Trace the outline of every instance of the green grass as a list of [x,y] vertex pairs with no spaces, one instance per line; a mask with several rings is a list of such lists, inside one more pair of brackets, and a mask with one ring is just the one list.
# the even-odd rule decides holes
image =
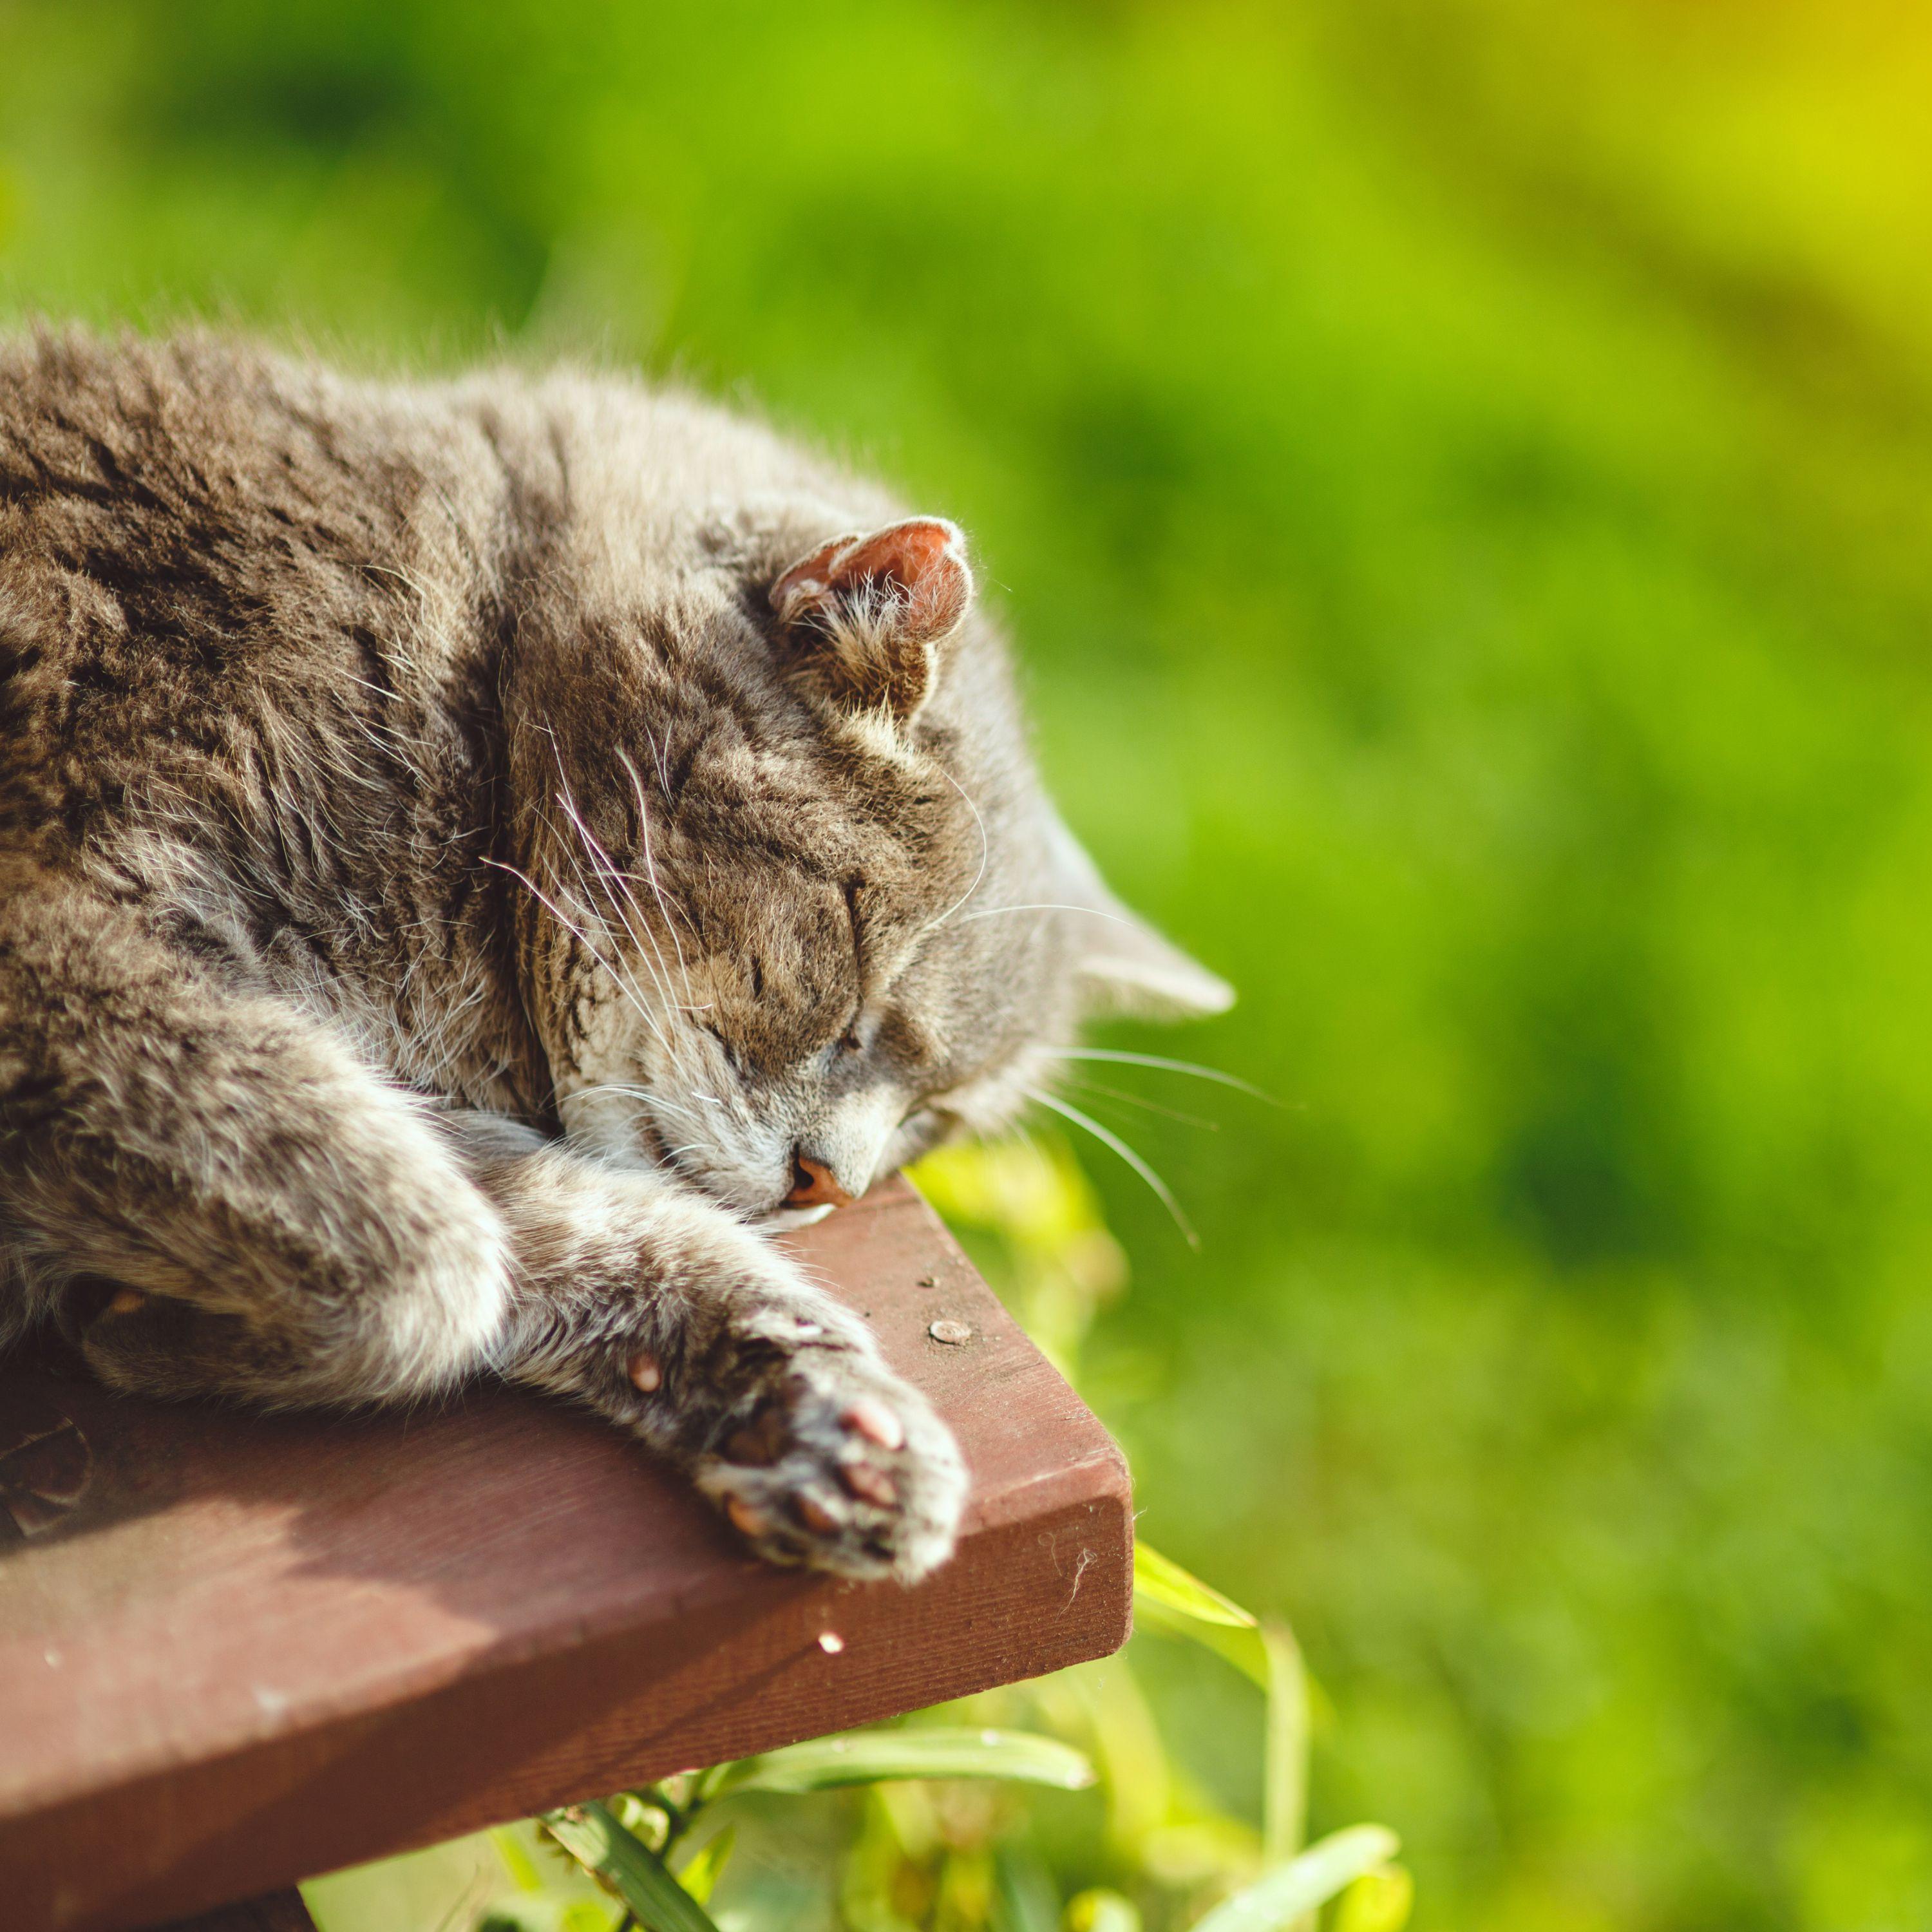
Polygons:
[[[31,4],[0,4],[0,305],[109,320],[214,313],[375,359],[590,346],[737,394],[879,465],[968,526],[1023,648],[1046,763],[1072,818],[1123,888],[1244,989],[1234,1015],[1172,1045],[1268,1086],[1280,1109],[1149,1075],[1106,1082],[1218,1119],[1216,1134],[1088,1096],[1167,1174],[1205,1236],[1198,1260],[1097,1150],[1090,1166],[1136,1276],[1088,1346],[1088,1382],[1135,1456],[1150,1536],[1242,1600],[1293,1617],[1324,1690],[1312,1828],[1377,1816],[1402,1834],[1424,1927],[1883,1928],[1932,1917],[1932,1655],[1928,1597],[1932,784],[1924,641],[1932,632],[1932,391],[1926,31],[1898,8],[1384,0],[1305,5],[777,5]],[[1174,1692],[1171,1721],[1214,1756],[1213,1697]]]

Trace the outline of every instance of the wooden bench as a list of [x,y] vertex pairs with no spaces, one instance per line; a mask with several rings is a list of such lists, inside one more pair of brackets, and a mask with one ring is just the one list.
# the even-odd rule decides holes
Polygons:
[[[1131,1502],[1124,1462],[1096,1420],[1019,1332],[912,1189],[896,1180],[802,1236],[796,1246],[874,1325],[890,1358],[929,1394],[960,1436],[974,1485],[958,1554],[915,1591],[778,1571],[748,1558],[710,1509],[610,1430],[561,1406],[490,1388],[418,1414],[264,1418],[214,1408],[166,1408],[109,1396],[46,1348],[0,1364],[0,1923],[10,1932],[121,1932],[287,1887],[298,1879],[710,1762],[867,1721],[1108,1653],[1126,1637],[1131,1591]],[[287,1892],[197,1922],[280,1932],[308,1921]]]

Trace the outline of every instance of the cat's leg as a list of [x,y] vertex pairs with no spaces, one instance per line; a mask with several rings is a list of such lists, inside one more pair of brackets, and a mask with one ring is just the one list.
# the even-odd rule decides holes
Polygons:
[[410,1399],[449,1386],[487,1360],[506,1321],[512,1256],[502,1217],[470,1179],[424,1109],[383,1082],[327,1026],[270,995],[238,994],[153,938],[134,916],[57,881],[0,882],[0,1238],[13,1274],[14,1322],[53,1316],[111,1385],[160,1396],[224,1394],[278,1406]]
[[855,1575],[922,1576],[950,1552],[965,1494],[965,1474],[952,1436],[923,1396],[887,1369],[865,1322],[811,1282],[784,1253],[717,1207],[655,1172],[610,1166],[486,1115],[452,1114],[447,1130],[509,1228],[518,1264],[499,1366],[510,1378],[585,1400],[689,1473],[764,1556]]

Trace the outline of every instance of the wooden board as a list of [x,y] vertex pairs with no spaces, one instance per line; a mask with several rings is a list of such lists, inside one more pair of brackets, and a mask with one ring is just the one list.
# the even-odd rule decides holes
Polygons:
[[[1130,1598],[1131,1502],[1124,1464],[1100,1426],[1015,1327],[916,1194],[897,1180],[795,1239],[957,1430],[974,1478],[965,1532],[955,1560],[915,1591],[774,1570],[747,1557],[708,1508],[595,1419],[500,1389],[476,1389],[438,1412],[353,1418],[261,1418],[212,1407],[170,1408],[114,1398],[46,1358],[0,1364],[0,1923],[14,1932],[122,1932],[559,1803],[922,1706],[1112,1652],[1126,1636]],[[952,1346],[932,1339],[934,1322],[964,1324],[971,1338]]]

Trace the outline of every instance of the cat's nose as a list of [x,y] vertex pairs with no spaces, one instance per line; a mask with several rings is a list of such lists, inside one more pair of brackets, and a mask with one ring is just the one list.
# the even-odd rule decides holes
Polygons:
[[842,1186],[829,1166],[800,1151],[794,1154],[794,1184],[784,1204],[792,1208],[815,1206],[841,1207],[850,1204],[854,1197]]

